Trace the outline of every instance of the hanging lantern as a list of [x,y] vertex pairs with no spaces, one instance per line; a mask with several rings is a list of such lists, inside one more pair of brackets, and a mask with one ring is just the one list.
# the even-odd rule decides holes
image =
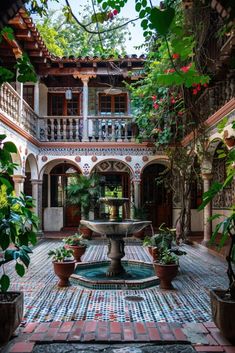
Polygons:
[[72,90],[71,89],[67,89],[65,92],[65,96],[66,100],[71,100],[72,98]]

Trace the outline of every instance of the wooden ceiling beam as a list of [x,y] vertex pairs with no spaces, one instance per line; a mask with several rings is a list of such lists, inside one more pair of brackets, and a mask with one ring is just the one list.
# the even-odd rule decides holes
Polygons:
[[32,50],[34,51],[29,51],[29,56],[32,57],[42,57],[43,53],[41,50]]
[[37,42],[25,42],[24,45],[24,49],[29,50],[34,50],[39,48],[39,46]]
[[14,19],[9,20],[9,24],[13,26],[14,28],[21,29],[27,29],[27,26],[23,20],[19,15],[18,15],[13,18]]
[[30,30],[17,30],[16,34],[15,35],[16,38],[20,40],[34,40],[34,39],[31,34]]
[[43,57],[32,57],[32,63],[41,64],[46,64],[47,62],[47,58]]
[[[52,68],[39,68],[39,75],[43,76],[48,75],[60,76],[73,75],[83,75],[81,74],[88,75],[102,75],[106,76],[111,74],[110,70],[106,68],[97,68],[97,69],[92,67],[90,68],[81,68],[79,69],[75,67],[71,68],[66,67],[60,68],[50,67]],[[118,76],[122,75],[126,75],[127,71],[127,69],[122,69],[121,68],[120,73],[116,74]]]

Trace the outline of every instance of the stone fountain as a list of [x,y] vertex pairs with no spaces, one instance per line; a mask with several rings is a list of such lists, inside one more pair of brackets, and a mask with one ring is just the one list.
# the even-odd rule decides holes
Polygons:
[[119,207],[123,206],[128,200],[127,198],[103,197],[105,198],[100,198],[100,202],[104,203],[110,207],[110,216],[108,221],[96,220],[92,221],[88,220],[81,220],[81,223],[90,229],[100,234],[106,235],[109,240],[108,251],[107,255],[110,260],[109,266],[105,276],[111,277],[122,276],[126,272],[122,264],[121,260],[125,255],[125,243],[123,239],[128,236],[132,234],[141,230],[151,224],[151,221],[140,221],[128,219],[126,220],[119,220]]

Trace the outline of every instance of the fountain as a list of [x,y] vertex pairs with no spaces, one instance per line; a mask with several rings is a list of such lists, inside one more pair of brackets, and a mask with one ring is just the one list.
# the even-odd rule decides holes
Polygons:
[[[136,261],[120,261],[125,255],[125,245],[124,238],[130,236],[134,233],[139,231],[151,224],[151,221],[141,221],[129,219],[124,220],[120,220],[119,215],[119,207],[123,206],[128,200],[127,198],[104,197],[99,199],[101,202],[109,206],[110,210],[109,220],[81,220],[81,224],[84,225],[95,232],[105,235],[108,239],[108,251],[107,255],[111,262],[97,262],[94,264],[77,264],[78,272],[77,269],[72,277],[80,280],[84,286],[83,277],[78,275],[80,270],[86,278],[85,281],[85,285],[89,282],[87,286],[91,288],[96,288],[97,281],[100,274],[98,268],[102,267],[102,271],[105,267],[105,274],[106,280],[103,279],[102,283],[108,284],[108,288],[118,288],[118,285],[126,285],[129,281],[136,277],[137,281],[130,281],[133,289],[142,283],[141,281],[148,277],[146,281],[152,285],[158,284],[157,278],[156,278],[152,269],[152,265]],[[136,267],[134,277],[132,272]],[[94,285],[91,283],[90,279],[93,279]],[[114,284],[114,287],[110,287],[110,284]],[[128,271],[124,268],[128,266]],[[141,288],[145,288],[144,284]]]

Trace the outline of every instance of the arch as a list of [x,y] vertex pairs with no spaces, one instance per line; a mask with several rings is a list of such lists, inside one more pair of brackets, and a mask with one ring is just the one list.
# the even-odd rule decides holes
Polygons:
[[24,174],[23,167],[23,161],[20,155],[20,153],[18,147],[14,144],[15,143],[11,141],[15,146],[17,150],[17,153],[11,153],[12,162],[16,164],[16,167],[13,172],[13,175],[22,175]]
[[39,173],[39,179],[42,180],[44,172],[45,174],[49,174],[52,169],[59,164],[65,162],[70,164],[77,168],[80,174],[81,173],[82,175],[82,171],[81,169],[76,162],[73,161],[68,158],[59,158],[48,161],[43,167],[42,167]]
[[[91,173],[95,171],[96,168],[97,170],[97,167],[100,172],[116,172],[128,171],[132,177],[134,175],[134,171],[132,167],[127,163],[124,161],[120,159],[114,158],[105,158],[107,159],[103,159],[103,160],[96,163],[91,170]],[[116,164],[116,168],[114,169],[112,169],[113,165],[112,161],[113,162],[117,162]],[[100,165],[104,164],[103,165],[103,166]],[[122,166],[123,164],[123,168]],[[99,168],[100,167],[102,168]]]
[[[38,179],[38,165],[37,161],[35,157],[31,152],[27,157],[26,159],[25,166],[25,171],[28,172],[30,171],[31,175],[31,179]],[[29,171],[27,167],[29,167],[30,170]]]
[[206,155],[201,164],[201,167],[202,173],[211,173],[212,171],[212,167],[214,155],[216,150],[220,143],[223,143],[223,140],[217,137],[216,138],[210,141],[206,151]]
[[166,167],[170,166],[169,165],[169,159],[165,158],[164,159],[162,158],[158,159],[155,159],[150,161],[143,166],[141,170],[141,175],[142,175],[146,167],[150,166],[148,165],[156,164],[160,164]]

